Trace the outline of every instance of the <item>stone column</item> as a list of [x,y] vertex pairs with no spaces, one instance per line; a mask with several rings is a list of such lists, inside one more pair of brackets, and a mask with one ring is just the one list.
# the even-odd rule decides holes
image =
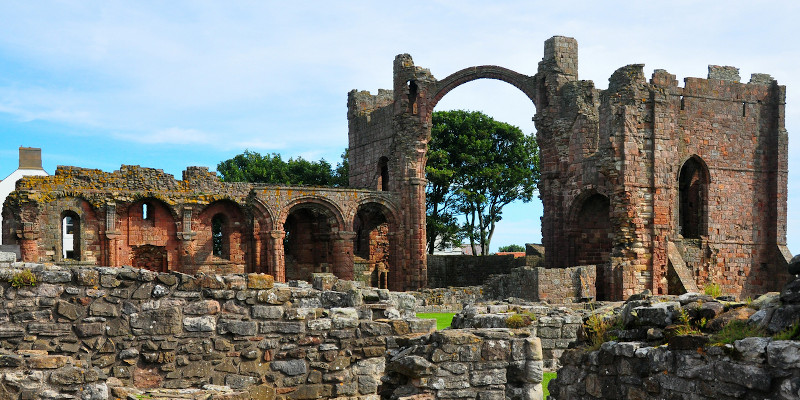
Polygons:
[[333,240],[333,272],[339,279],[348,280],[354,280],[354,274],[353,240],[356,236],[356,232],[340,231],[331,235]]
[[194,254],[193,241],[196,233],[192,231],[192,207],[184,207],[182,213],[182,222],[178,224],[179,231],[175,234],[179,240],[179,250],[180,266],[194,265]]
[[401,290],[415,289],[420,288],[427,287],[426,236],[426,230],[425,219],[426,215],[425,200],[425,190],[427,179],[412,177],[408,179],[410,196],[408,203],[410,210],[409,214],[414,220],[409,222],[408,231],[409,237],[407,239],[410,258],[409,263],[406,270],[401,272],[405,272],[405,285]]
[[284,259],[284,252],[283,241],[286,233],[282,230],[273,230],[268,232],[269,236],[269,248],[271,252],[269,259],[268,270],[277,282],[286,282],[286,275]]
[[23,262],[39,262],[38,241],[40,235],[33,222],[23,222],[22,230],[17,232],[17,236],[19,240],[22,259]]
[[105,253],[102,258],[107,266],[116,267],[120,266],[118,247],[122,233],[116,228],[116,205],[113,203],[106,205],[105,231],[106,243]]

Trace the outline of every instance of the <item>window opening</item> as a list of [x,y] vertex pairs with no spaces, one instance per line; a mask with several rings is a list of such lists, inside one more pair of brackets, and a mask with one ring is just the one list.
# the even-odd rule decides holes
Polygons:
[[142,206],[142,219],[145,220],[151,220],[153,219],[152,210],[149,204],[147,203],[143,203]]
[[680,221],[680,232],[684,238],[697,239],[703,234],[706,215],[707,179],[707,175],[704,167],[696,158],[691,158],[686,161],[681,169],[679,180],[679,191],[680,203],[679,207]]
[[62,219],[62,258],[66,259],[79,260],[79,255],[80,244],[79,239],[79,220],[77,216],[71,213],[66,215]]
[[225,258],[224,243],[224,216],[221,214],[216,214],[212,219],[212,255]]
[[380,183],[379,181],[378,189],[382,191],[389,191],[389,182],[388,159],[385,157],[381,157],[379,161]]

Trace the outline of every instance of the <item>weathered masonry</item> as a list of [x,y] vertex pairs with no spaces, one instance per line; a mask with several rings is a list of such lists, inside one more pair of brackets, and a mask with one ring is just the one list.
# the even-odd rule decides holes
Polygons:
[[404,246],[406,238],[396,195],[386,192],[332,188],[268,187],[242,183],[224,183],[205,168],[191,167],[184,171],[182,181],[158,170],[128,165],[113,173],[73,167],[59,167],[54,176],[24,178],[5,203],[3,226],[6,244],[20,246],[24,261],[113,266],[130,266],[164,272],[168,271],[218,273],[267,272],[281,281],[297,279],[309,280],[312,273],[329,272],[343,279],[358,280],[372,286],[400,290],[418,286],[417,282],[403,280],[409,261],[397,251]]
[[394,62],[394,88],[372,93],[351,91],[348,100],[351,186],[398,193],[402,222],[411,236],[408,248],[410,271],[425,274],[425,164],[433,110],[438,102],[453,88],[480,78],[498,79],[519,88],[536,107],[537,139],[541,149],[541,179],[538,190],[545,209],[542,220],[543,242],[547,250],[546,266],[550,268],[597,265],[597,296],[602,299],[619,299],[648,288],[659,294],[694,290],[711,282],[719,283],[727,294],[747,294],[775,290],[786,280],[785,266],[790,255],[786,247],[787,133],[784,127],[785,89],[767,74],[753,74],[749,83],[741,83],[736,67],[709,66],[708,79],[686,78],[684,87],[679,87],[675,75],[657,69],[648,82],[641,63],[622,67],[611,76],[607,90],[596,89],[593,82],[578,80],[577,42],[571,38],[557,36],[545,41],[544,57],[535,76],[529,76],[498,66],[469,67],[438,81],[427,69],[416,67],[408,54],[398,55]]
[[480,78],[498,79],[519,88],[533,103],[542,162],[539,190],[544,207],[542,226],[547,268],[594,265],[597,298],[620,299],[648,288],[657,294],[694,290],[715,281],[729,294],[751,294],[774,290],[787,279],[786,214],[788,134],[784,128],[785,89],[767,74],[753,74],[748,84],[740,83],[737,68],[710,66],[708,79],[686,78],[683,88],[670,73],[657,69],[648,82],[641,64],[623,66],[610,77],[608,90],[595,89],[593,82],[578,80],[577,44],[575,39],[557,36],[546,41],[544,57],[533,77],[496,66],[469,67],[438,81],[427,69],[416,67],[407,53],[394,60],[394,88],[374,94],[350,91],[348,105],[351,189],[273,187],[223,183],[205,169],[190,166],[180,181],[157,170],[126,166],[114,173],[61,166],[53,177],[25,177],[3,207],[4,244],[19,245],[25,261],[73,262],[188,272],[268,272],[279,280],[308,279],[313,272],[325,272],[395,290],[423,288],[427,281],[425,245],[425,165],[433,108],[451,89]]

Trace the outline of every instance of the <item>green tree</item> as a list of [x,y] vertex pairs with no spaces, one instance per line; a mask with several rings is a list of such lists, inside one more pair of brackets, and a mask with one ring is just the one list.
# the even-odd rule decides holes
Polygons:
[[280,154],[275,153],[263,155],[246,149],[245,152],[225,161],[220,162],[217,166],[217,171],[220,175],[223,182],[249,182],[276,185],[342,186],[347,186],[349,167],[346,152],[342,154],[343,161],[334,169],[332,165],[323,159],[319,161],[308,161],[301,157],[291,158],[287,161],[283,161]]
[[510,244],[512,245],[500,246],[498,250],[500,252],[525,252],[525,247],[520,245],[514,244]]
[[526,135],[517,127],[498,121],[480,112],[456,110],[433,113],[432,138],[429,143],[428,162],[426,166],[428,223],[429,232],[428,243],[430,252],[434,243],[447,240],[457,213],[463,215],[466,221],[454,236],[468,238],[475,254],[487,254],[497,222],[501,220],[503,206],[517,200],[527,202],[533,199],[539,177],[538,163],[539,159],[538,148],[534,136]]

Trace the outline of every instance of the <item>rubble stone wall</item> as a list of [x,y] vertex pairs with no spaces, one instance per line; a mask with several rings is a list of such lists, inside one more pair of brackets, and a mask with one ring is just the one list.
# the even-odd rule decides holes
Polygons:
[[513,269],[508,274],[491,276],[483,285],[484,289],[484,298],[488,300],[503,300],[511,297],[530,301],[548,301],[556,303],[568,303],[588,300],[596,298],[596,265],[565,268],[549,268],[525,266]]
[[[435,330],[435,321],[415,318],[415,298],[406,293],[363,287],[356,282],[340,280],[331,274],[315,274],[312,284],[301,281],[274,283],[271,275],[259,274],[210,275],[154,272],[146,269],[46,265],[6,261],[0,265],[0,296],[5,302],[0,314],[0,399],[58,398],[62,394],[97,400],[183,389],[208,389],[216,393],[218,388],[236,391],[242,397],[229,397],[221,391],[215,398],[311,399],[340,397],[378,399],[387,366],[419,348],[416,344],[440,340],[426,336]],[[471,343],[479,349],[463,355],[455,351],[449,364],[440,366],[438,358],[431,359],[433,376],[459,380],[460,389],[504,393],[507,385],[524,385],[519,381],[486,380],[480,376],[487,368],[499,379],[512,364],[521,367],[541,353],[537,340],[510,335],[475,332]],[[433,381],[392,381],[399,385],[429,394],[441,389]],[[479,350],[492,347],[501,341],[505,349],[518,349],[514,354]],[[527,385],[541,379],[534,370],[523,377]],[[31,271],[36,281],[28,280],[26,271]]]
[[553,371],[559,368],[559,359],[565,350],[580,339],[583,321],[583,317],[580,313],[565,307],[556,307],[544,305],[526,305],[502,303],[489,304],[466,305],[461,312],[454,316],[452,327],[458,329],[466,329],[505,328],[509,327],[509,318],[515,315],[523,315],[529,317],[530,324],[520,329],[529,331],[531,335],[540,338],[543,355],[543,364],[545,369]]
[[443,288],[452,286],[457,287],[482,285],[491,274],[509,274],[512,269],[528,264],[528,258],[516,258],[512,255],[492,255],[479,257],[468,255],[427,255],[428,288]]
[[737,341],[732,345],[702,349],[693,348],[677,350],[666,346],[652,347],[636,342],[605,342],[598,351],[587,353],[582,349],[568,350],[561,359],[564,366],[558,371],[558,378],[549,382],[550,397],[554,399],[712,399],[800,399],[800,342],[754,337]]

